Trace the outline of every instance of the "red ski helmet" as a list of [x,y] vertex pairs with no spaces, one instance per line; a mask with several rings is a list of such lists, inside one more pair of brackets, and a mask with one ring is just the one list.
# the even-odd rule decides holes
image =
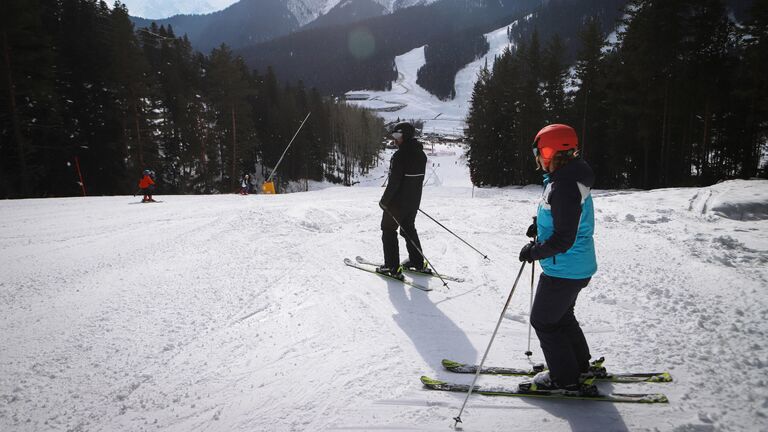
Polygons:
[[552,124],[545,127],[538,132],[533,143],[533,151],[535,157],[541,155],[545,166],[547,166],[557,152],[577,149],[578,145],[578,138],[574,129],[568,125],[560,124]]

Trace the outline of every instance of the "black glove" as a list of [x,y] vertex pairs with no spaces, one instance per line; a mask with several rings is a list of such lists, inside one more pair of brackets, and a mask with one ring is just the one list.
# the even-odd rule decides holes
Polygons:
[[379,201],[379,206],[381,209],[386,211],[387,209],[387,207],[383,201]]
[[534,238],[537,237],[537,226],[536,217],[533,217],[533,222],[528,228],[526,232],[526,236],[530,238]]
[[532,256],[532,252],[534,247],[535,247],[535,244],[532,240],[531,242],[525,245],[521,250],[519,255],[519,259],[521,262],[526,261],[524,262],[532,263],[534,260]]

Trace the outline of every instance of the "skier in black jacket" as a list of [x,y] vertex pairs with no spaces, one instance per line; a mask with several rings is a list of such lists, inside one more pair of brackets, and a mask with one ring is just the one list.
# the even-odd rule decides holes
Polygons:
[[398,222],[400,226],[400,234],[405,238],[409,259],[402,266],[419,270],[425,270],[424,259],[420,251],[421,246],[415,226],[415,220],[420,204],[427,159],[421,143],[415,139],[415,129],[411,124],[403,122],[396,125],[391,135],[398,148],[391,158],[388,185],[379,203],[383,211],[381,226],[385,262],[383,267],[378,267],[376,271],[402,280],[402,268],[399,262],[399,247],[397,235]]

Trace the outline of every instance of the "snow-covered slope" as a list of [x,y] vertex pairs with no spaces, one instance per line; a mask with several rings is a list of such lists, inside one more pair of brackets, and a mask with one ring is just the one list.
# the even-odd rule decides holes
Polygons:
[[[541,187],[472,190],[460,147],[435,146],[421,208],[486,253],[490,263],[420,214],[417,221],[425,252],[440,272],[464,276],[468,281],[445,288],[431,280],[434,291],[425,294],[344,266],[341,259],[358,255],[381,258],[378,203],[386,162],[355,188],[336,187],[285,195],[156,196],[164,203],[140,204],[131,196],[0,201],[0,430],[13,432],[60,430],[105,431],[318,431],[446,431],[452,425],[464,395],[424,391],[418,377],[423,374],[469,383],[472,377],[444,372],[439,364],[443,357],[475,362],[482,355],[520,264],[517,260]],[[768,286],[768,181],[731,181],[706,188],[595,192],[599,271],[581,297],[576,311],[595,356],[605,355],[612,371],[669,369],[676,381],[670,384],[600,385],[601,390],[665,392],[670,405],[645,406],[573,401],[560,402],[473,396],[463,416],[465,431],[719,431],[767,431]],[[526,275],[515,294],[486,364],[526,367],[530,279]],[[516,383],[518,379],[481,377],[480,384]],[[535,338],[533,361],[543,361]],[[746,205],[754,217],[736,217]]]
[[423,46],[395,58],[398,78],[392,85],[392,91],[369,91],[365,90],[351,91],[346,94],[353,99],[348,103],[376,110],[387,121],[393,121],[397,119],[420,119],[425,121],[424,132],[437,132],[447,134],[462,135],[469,110],[473,87],[479,72],[486,64],[491,69],[495,60],[510,44],[507,35],[507,29],[516,23],[512,23],[485,35],[490,47],[488,53],[481,58],[469,64],[457,73],[455,80],[456,97],[452,100],[446,101],[440,100],[416,83],[418,69],[422,67],[425,63]]

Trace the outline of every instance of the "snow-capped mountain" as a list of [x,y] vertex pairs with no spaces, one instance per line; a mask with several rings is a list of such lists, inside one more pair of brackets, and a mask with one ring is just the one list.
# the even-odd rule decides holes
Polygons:
[[[294,15],[301,26],[303,26],[328,13],[336,7],[340,8],[359,0],[288,0],[288,8]],[[432,3],[438,0],[370,0],[378,4],[384,8],[389,14],[396,10],[417,5],[424,5]]]
[[182,14],[191,15],[207,14],[221,10],[237,2],[237,0],[186,0],[182,1],[152,0],[122,0],[122,3],[126,5],[133,16],[154,19],[160,19]]
[[[178,15],[196,15],[209,14],[220,11],[234,4],[241,2],[243,0],[177,0],[173,1],[159,0],[122,0],[128,8],[132,16],[150,19],[163,19]],[[341,7],[359,0],[286,0],[286,7],[296,19],[301,27],[328,13],[337,6]],[[420,4],[429,4],[438,0],[369,0],[380,5],[385,10],[390,13],[396,10]]]
[[396,10],[416,5],[433,3],[438,0],[231,0],[193,0],[189,2],[153,0],[125,0],[136,27],[145,27],[155,22],[159,25],[171,26],[177,35],[187,35],[195,48],[205,52],[223,43],[233,48],[237,48],[265,41],[289,34],[321,18],[325,18],[317,26],[337,25],[391,13]]
[[133,17],[133,21],[136,27],[146,27],[155,22],[158,26],[162,25],[172,27],[176,35],[187,35],[195,49],[206,52],[224,43],[235,49],[244,46],[272,39],[297,30],[301,25],[287,8],[286,0],[241,0],[228,6],[223,10],[205,15],[178,15],[160,20],[151,20]]

